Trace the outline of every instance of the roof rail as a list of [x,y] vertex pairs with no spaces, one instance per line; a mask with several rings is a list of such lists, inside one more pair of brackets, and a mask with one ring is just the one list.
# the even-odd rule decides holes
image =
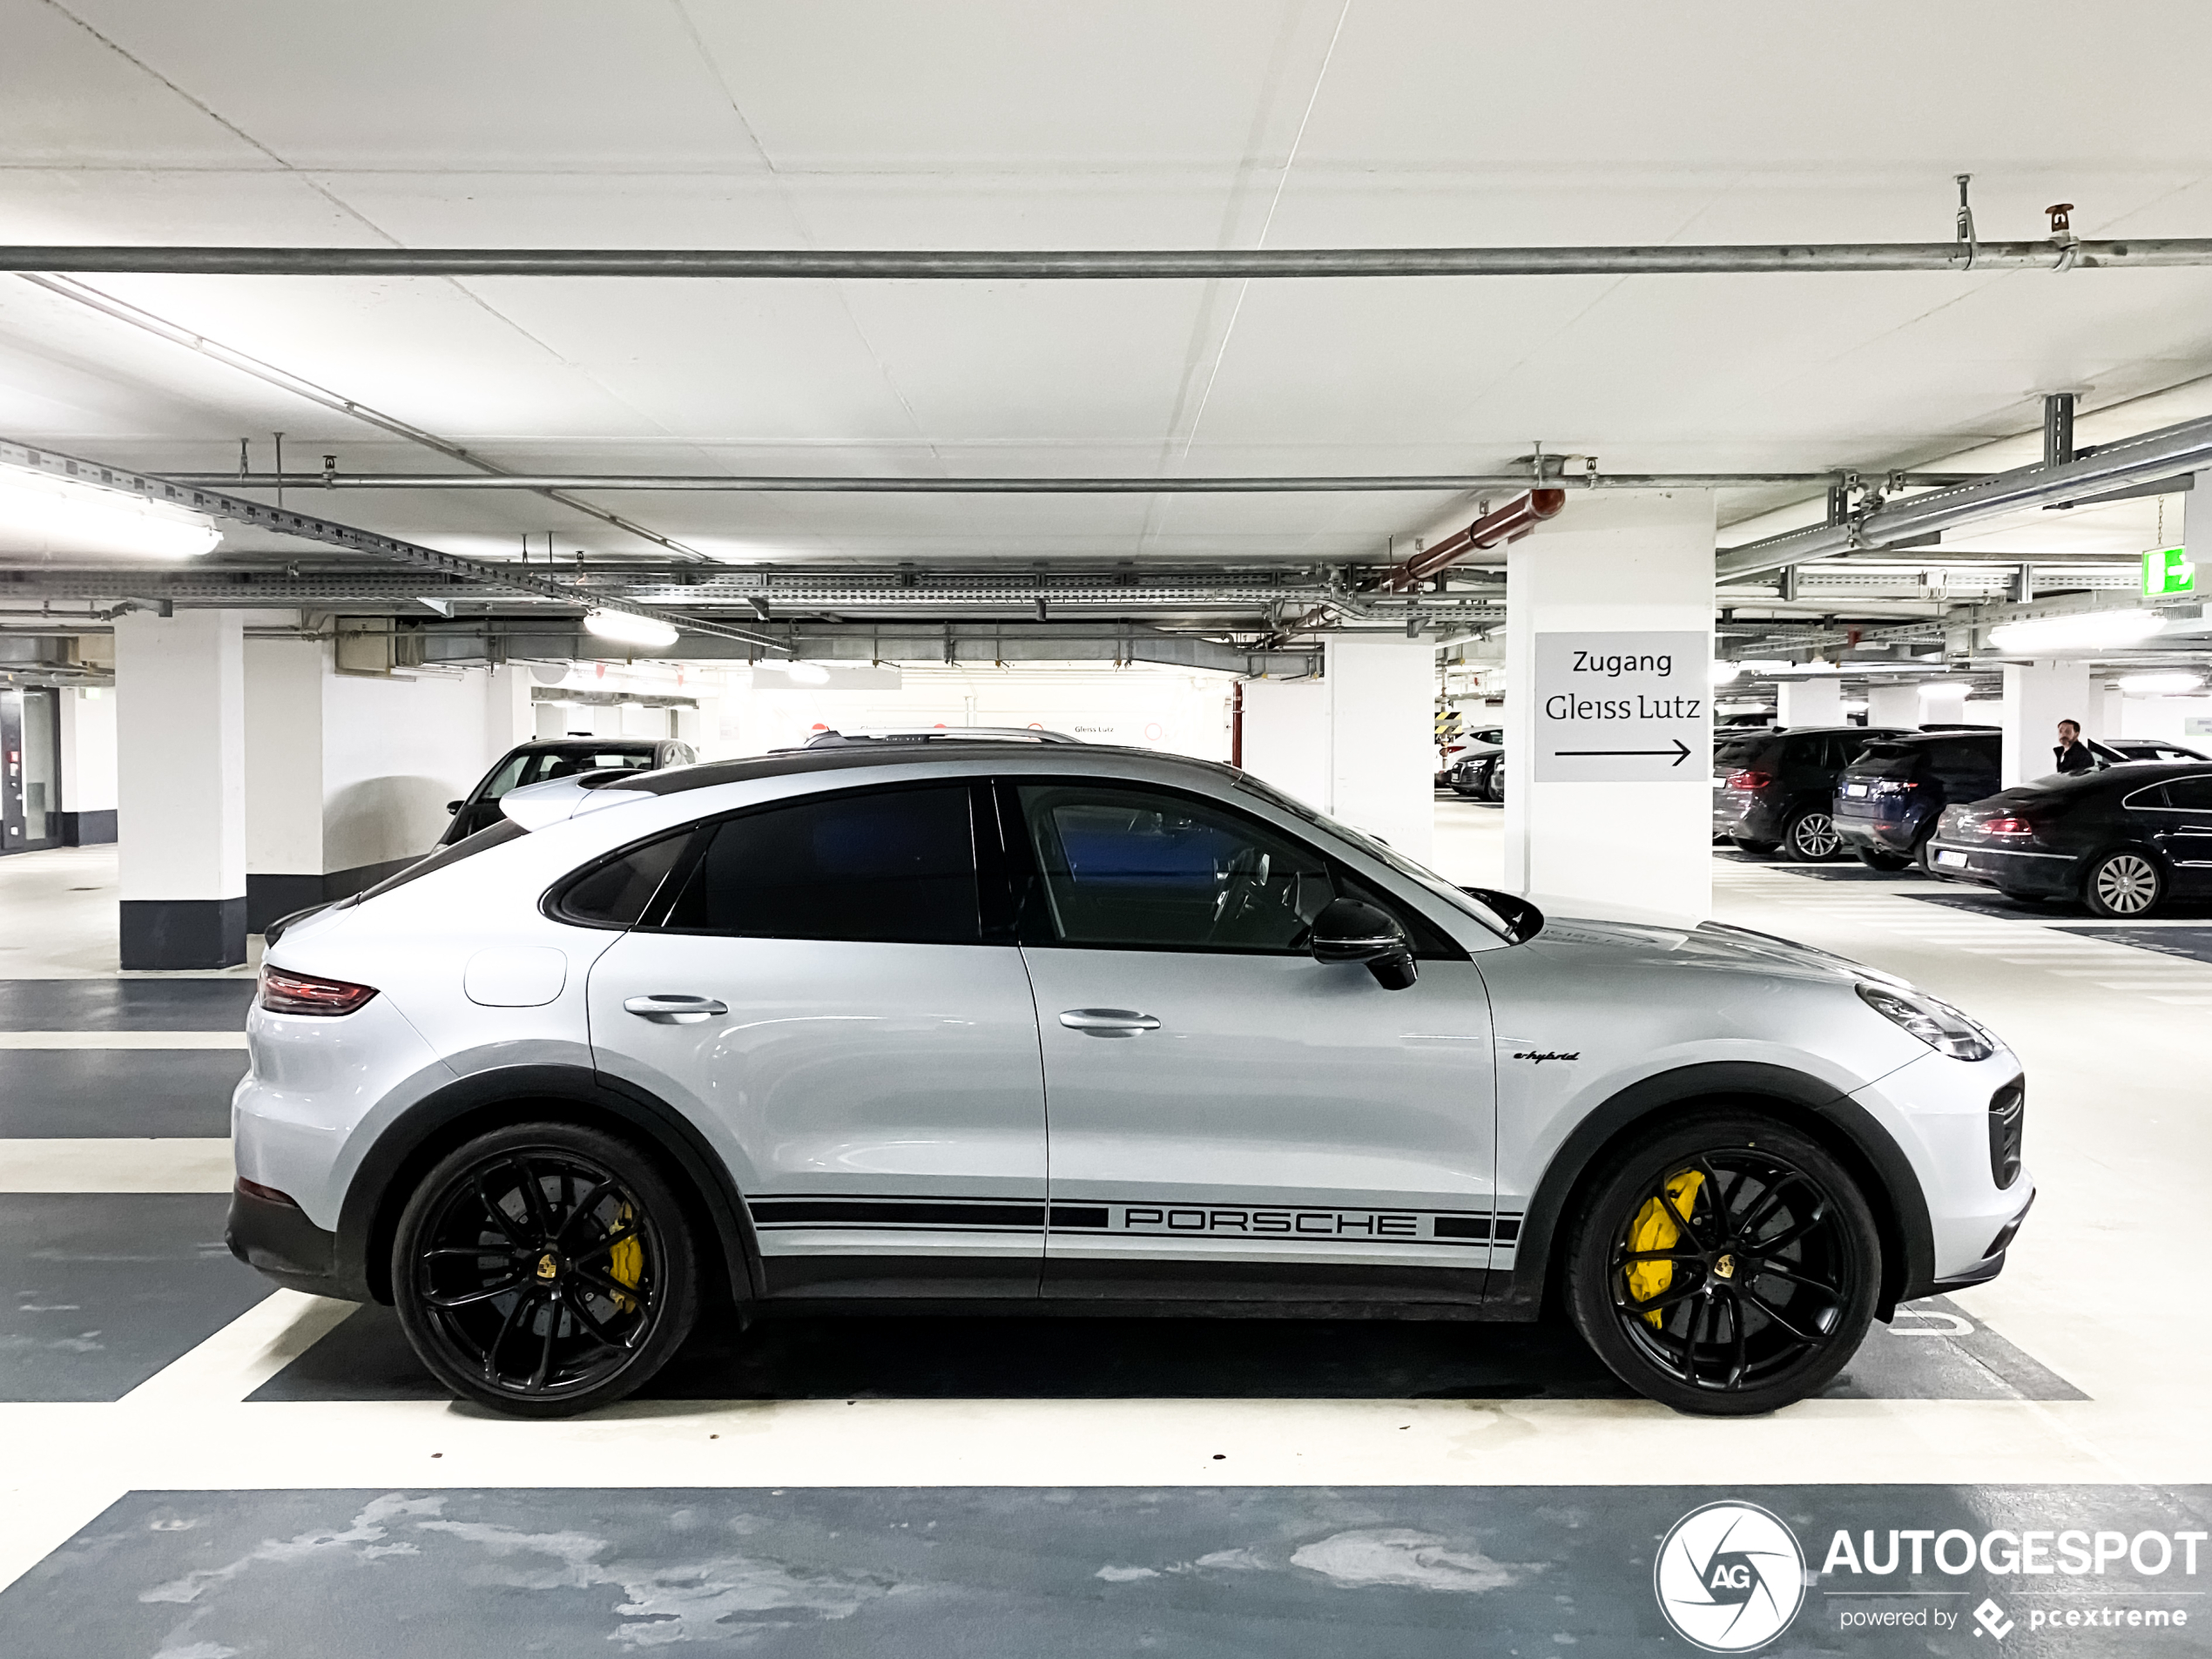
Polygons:
[[880,729],[849,734],[830,729],[812,735],[803,745],[806,750],[867,745],[898,745],[946,741],[1032,742],[1041,744],[1080,744],[1082,740],[1069,735],[1036,727],[966,726],[956,728]]

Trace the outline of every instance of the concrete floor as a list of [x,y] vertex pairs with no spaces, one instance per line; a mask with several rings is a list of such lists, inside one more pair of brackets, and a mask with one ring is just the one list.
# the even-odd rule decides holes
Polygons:
[[[2210,1649],[2212,1477],[2197,1305],[2208,1148],[2202,1035],[2212,1027],[2212,917],[2117,927],[1839,866],[1811,870],[1716,855],[1718,916],[1902,972],[1993,1023],[2028,1062],[2028,1153],[2042,1196],[2000,1281],[1909,1311],[1871,1340],[1828,1395],[1764,1420],[1692,1420],[1629,1398],[1559,1329],[1021,1319],[794,1321],[739,1344],[700,1341],[644,1397],[583,1423],[519,1424],[455,1409],[425,1383],[386,1312],[272,1293],[219,1246],[228,1167],[221,1101],[243,1065],[235,1031],[251,987],[237,980],[122,980],[83,970],[86,927],[56,897],[0,985],[0,1656],[565,1653],[706,1642],[779,1654],[1029,1654],[1080,1641],[1116,1652],[1324,1654],[1355,1642],[1387,1654],[1686,1652],[1653,1599],[1654,1548],[1682,1516],[1720,1500],[1755,1503],[1785,1519],[1806,1554],[1804,1604],[1773,1652],[2126,1653]],[[1838,1531],[1878,1552],[1891,1530],[1983,1534],[2080,1530],[2139,1550],[2088,1575],[1925,1571],[1905,1595],[1827,1559]],[[1498,809],[1440,801],[1437,863],[1460,880],[1497,879]],[[2079,1628],[2115,1609],[2188,1623]]]

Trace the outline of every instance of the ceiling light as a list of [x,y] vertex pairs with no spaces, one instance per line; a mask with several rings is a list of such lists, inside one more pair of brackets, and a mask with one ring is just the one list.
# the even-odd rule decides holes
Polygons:
[[678,629],[658,619],[629,612],[595,609],[586,613],[583,625],[591,634],[615,643],[651,648],[664,648],[674,644],[679,637]]
[[1801,665],[1784,659],[1741,659],[1737,665],[1742,671],[1757,675],[1764,675],[1792,670]]
[[2204,685],[2203,676],[2195,673],[2179,671],[2175,672],[2149,673],[2123,677],[2116,682],[2123,694],[2141,697],[2188,695],[2200,691]]
[[105,552],[163,558],[187,558],[206,554],[218,544],[221,532],[202,516],[121,491],[20,467],[0,465],[0,543],[17,551]]
[[1719,660],[1716,660],[1711,664],[1710,675],[1710,683],[1715,685],[1725,685],[1736,679],[1743,671],[1743,665],[1737,663]]
[[832,677],[827,668],[812,663],[795,660],[787,664],[779,665],[788,678],[799,685],[819,685],[827,684]]
[[2002,651],[2027,654],[2067,650],[2097,650],[2132,645],[2159,633],[2164,624],[2157,613],[2141,610],[2105,610],[2043,617],[2001,625],[1991,631],[1991,644]]

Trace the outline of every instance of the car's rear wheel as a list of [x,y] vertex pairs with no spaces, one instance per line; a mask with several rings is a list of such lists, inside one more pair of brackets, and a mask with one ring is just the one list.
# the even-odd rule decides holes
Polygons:
[[1899,872],[1908,867],[1913,862],[1909,857],[1871,847],[1857,848],[1857,856],[1863,864],[1874,870],[1890,873]]
[[2093,864],[2084,882],[2083,900],[2093,914],[2109,918],[2133,919],[2152,915],[2164,900],[2167,885],[2163,871],[2155,860],[2138,850],[2122,849],[2106,854]]
[[650,1379],[682,1343],[696,1317],[697,1277],[693,1242],[678,1200],[651,1162],[630,1143],[590,1129],[550,1123],[503,1127],[466,1143],[434,1166],[405,1205],[395,1240],[392,1280],[400,1322],[420,1359],[454,1393],[513,1415],[565,1417],[620,1399]]
[[1878,1298],[1882,1265],[1878,1237],[1867,1203],[1850,1174],[1815,1141],[1784,1125],[1746,1112],[1715,1112],[1674,1124],[1634,1143],[1612,1157],[1592,1185],[1569,1234],[1565,1285],[1569,1312],[1585,1339],[1615,1373],[1641,1393],[1687,1413],[1735,1415],[1770,1412],[1817,1392],[1838,1372],[1864,1339]]
[[1838,858],[1843,850],[1843,842],[1827,810],[1810,806],[1793,813],[1785,824],[1781,847],[1786,858],[1797,862],[1825,862]]

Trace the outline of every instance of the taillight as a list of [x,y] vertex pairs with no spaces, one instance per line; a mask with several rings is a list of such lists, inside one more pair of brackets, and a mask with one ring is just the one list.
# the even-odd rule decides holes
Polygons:
[[265,968],[262,971],[259,1002],[263,1010],[280,1014],[325,1016],[345,1015],[358,1010],[378,994],[375,988]]
[[2027,820],[2013,816],[2003,816],[1990,819],[1983,822],[1979,828],[1986,834],[2004,836],[2026,836],[2033,834],[2033,827]]
[[1752,769],[1740,769],[1730,772],[1726,777],[1724,787],[1733,790],[1755,791],[1764,787],[1772,782],[1772,774]]

